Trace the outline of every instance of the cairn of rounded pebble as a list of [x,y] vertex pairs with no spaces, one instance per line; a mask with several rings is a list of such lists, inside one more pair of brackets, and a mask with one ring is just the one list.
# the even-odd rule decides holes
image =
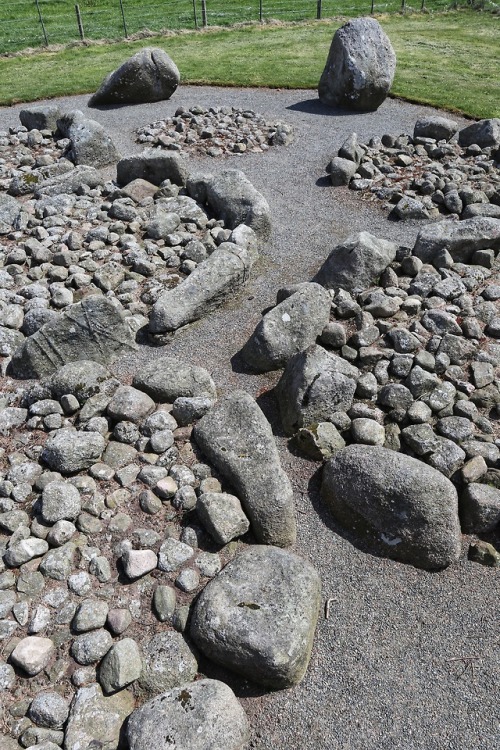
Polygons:
[[270,146],[287,145],[292,141],[292,128],[283,122],[269,123],[260,115],[251,110],[242,110],[232,107],[212,107],[207,109],[197,106],[187,109],[179,106],[173,117],[158,121],[137,131],[137,142],[179,152],[217,157],[227,154],[261,153],[267,151]]
[[[359,192],[365,200],[383,202],[382,206],[400,220],[437,218],[440,214],[460,217],[464,219],[482,216],[500,217],[500,145],[461,144],[459,133],[448,132],[447,139],[430,127],[418,127],[418,122],[413,135],[404,134],[373,137],[366,143],[359,142],[356,132],[349,136],[326,168],[333,185],[347,185],[352,190]],[[429,137],[432,132],[436,137]]]

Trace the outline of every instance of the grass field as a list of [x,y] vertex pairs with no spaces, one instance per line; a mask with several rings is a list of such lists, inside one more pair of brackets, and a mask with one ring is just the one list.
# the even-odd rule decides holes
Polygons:
[[[443,14],[390,15],[379,18],[395,49],[398,60],[396,76],[392,92],[404,98],[458,111],[479,118],[500,116],[500,16],[461,11]],[[281,88],[316,88],[324,65],[333,33],[341,22],[322,22],[275,26],[254,26],[237,29],[185,33],[168,37],[155,37],[153,44],[164,48],[175,60],[181,72],[183,83],[234,86],[265,86]],[[0,59],[0,103],[5,104],[94,91],[104,76],[145,43],[140,41],[87,46]]]
[[[201,0],[120,0],[82,0],[77,0],[85,37],[89,39],[118,38],[126,36],[125,29],[130,36],[146,28],[156,32],[167,29],[195,29],[195,7],[197,23],[202,26]],[[36,0],[0,0],[0,53],[45,45],[44,29],[49,44],[67,43],[80,38],[74,0],[38,0],[38,12]],[[316,19],[317,9],[317,0],[206,0],[207,23],[211,26],[253,21],[258,21],[262,10],[262,20],[271,19],[290,21]],[[372,0],[322,0],[322,17],[363,15],[370,12]],[[410,9],[421,10],[422,0],[374,0],[375,11],[379,13],[400,11],[403,3]],[[423,0],[427,9],[441,10],[449,7],[451,0]]]

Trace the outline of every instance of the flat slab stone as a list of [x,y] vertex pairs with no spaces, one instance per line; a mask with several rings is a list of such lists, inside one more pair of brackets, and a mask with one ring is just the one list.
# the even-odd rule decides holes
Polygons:
[[132,713],[127,726],[127,737],[130,750],[171,750],[241,750],[247,746],[250,730],[249,724],[244,711],[230,688],[223,683],[215,680],[204,679],[193,683],[185,683],[162,694],[157,696]]
[[250,521],[258,541],[284,547],[294,543],[296,536],[296,524],[292,489],[288,478],[281,466],[275,441],[269,423],[253,398],[244,391],[234,391],[231,395],[218,402],[211,411],[198,422],[194,430],[195,439],[205,454],[234,488]]
[[319,575],[307,561],[287,551],[274,547],[254,546],[248,548],[226,566],[206,587],[195,604],[191,626],[191,636],[202,652],[213,661],[241,674],[247,679],[278,689],[286,688],[296,684],[303,678],[309,661],[319,609],[321,587]]

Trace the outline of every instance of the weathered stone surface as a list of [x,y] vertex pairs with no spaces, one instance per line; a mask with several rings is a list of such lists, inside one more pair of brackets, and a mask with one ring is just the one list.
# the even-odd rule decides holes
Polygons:
[[92,396],[99,392],[101,384],[111,376],[108,370],[100,363],[88,360],[78,360],[74,362],[70,362],[58,369],[50,378],[50,386],[53,398],[60,400],[62,396],[70,394],[76,397],[81,405]]
[[249,522],[242,508],[238,498],[227,493],[217,492],[202,493],[197,501],[196,510],[201,521],[214,540],[223,545],[247,532],[249,528]]
[[79,432],[70,428],[65,428],[56,431],[49,437],[41,454],[41,459],[51,470],[60,472],[62,474],[71,474],[88,468],[99,459],[105,447],[106,442],[102,435],[96,432]]
[[470,483],[462,492],[459,497],[459,509],[462,528],[465,533],[482,533],[494,530],[500,523],[500,489],[484,484]]
[[175,153],[165,153],[155,149],[147,149],[139,154],[126,157],[119,161],[117,167],[117,181],[119,185],[127,185],[131,182],[141,178],[155,185],[159,185],[167,179],[178,186],[185,186],[188,178],[188,171],[185,159]]
[[382,547],[388,556],[426,569],[440,569],[458,560],[461,544],[457,495],[453,484],[438,472],[415,459],[381,447],[351,445],[338,453],[325,464],[321,493],[322,498],[337,519],[346,527]]
[[38,693],[31,703],[28,713],[29,717],[36,725],[53,729],[61,729],[63,726],[68,716],[69,708],[67,701],[60,695],[54,691]]
[[205,368],[188,364],[174,357],[165,356],[145,362],[140,372],[136,373],[133,380],[134,387],[144,391],[156,401],[162,403],[166,402],[173,403],[178,397],[186,397],[190,398],[205,397],[215,400],[216,396],[216,390],[215,385],[209,373]]
[[351,179],[357,171],[357,165],[354,161],[337,156],[330,161],[326,169],[330,176],[330,181],[333,186],[337,186],[348,185]]
[[295,542],[296,528],[292,490],[289,479],[281,467],[272,430],[264,415],[252,397],[241,391],[235,391],[229,396],[218,402],[210,412],[196,425],[194,433],[197,442],[205,454],[235,489],[250,520],[254,533],[259,541],[280,546],[287,546]]
[[140,682],[142,688],[154,694],[167,690],[195,677],[198,669],[197,660],[192,650],[182,635],[174,631],[166,631],[157,634],[143,645],[143,667]]
[[100,172],[93,166],[81,165],[57,175],[35,182],[34,189],[35,198],[40,198],[61,195],[59,194],[77,193],[84,185],[92,189],[104,184],[104,179]]
[[426,116],[418,119],[415,124],[414,129],[414,138],[434,138],[436,141],[443,140],[449,141],[458,130],[458,123],[454,120],[438,116]]
[[500,145],[500,118],[493,118],[491,119],[485,119],[471,124],[459,131],[459,144],[463,147],[469,146],[476,143],[480,148],[497,147]]
[[55,481],[49,483],[44,487],[41,500],[41,514],[44,521],[51,524],[63,519],[74,520],[79,514],[81,510],[81,498],[77,488],[66,482]]
[[75,638],[71,647],[71,654],[75,660],[82,665],[87,665],[95,663],[105,656],[111,647],[113,642],[111,635],[108,630],[101,628],[83,634]]
[[367,232],[361,232],[351,236],[333,249],[316,276],[315,281],[330,289],[344,289],[351,292],[364,290],[376,282],[381,274],[396,257],[397,245],[392,242],[378,238]]
[[255,233],[259,240],[263,241],[269,238],[271,230],[270,208],[264,196],[260,193],[256,189],[241,170],[224,170],[209,181],[206,187],[206,201],[209,207],[219,219],[223,220],[227,228],[234,229],[241,224],[248,225]]
[[142,669],[142,662],[140,649],[135,641],[129,637],[116,642],[107,653],[101,663],[99,670],[99,681],[105,694],[114,693],[132,683],[140,677]]
[[48,129],[55,131],[57,127],[57,121],[61,114],[59,107],[55,105],[45,105],[43,106],[31,106],[21,110],[19,116],[21,124],[29,130],[35,129],[40,130]]
[[255,248],[244,248],[233,243],[225,242],[220,245],[207,259],[198,264],[195,270],[178,286],[163,293],[153,307],[150,315],[149,330],[154,334],[169,332],[198,319],[220,305],[240,287],[248,278],[250,270],[258,256]]
[[247,549],[225,567],[205,588],[196,602],[191,623],[191,634],[195,642],[206,656],[249,679],[276,689],[281,689],[297,684],[303,678],[309,661],[319,609],[321,586],[319,576],[312,566],[303,559],[287,551],[272,547],[254,546]]
[[96,93],[91,97],[89,105],[93,106],[105,104],[125,104],[151,102],[169,99],[177,88],[180,82],[180,73],[174,62],[165,51],[159,48],[145,48],[138,51],[104,79]]
[[108,364],[118,357],[134,350],[134,339],[133,334],[122,312],[108,299],[98,296],[89,296],[79,303],[75,304],[59,315],[56,321],[47,323],[34,334],[25,340],[24,344],[15,352],[12,362],[13,375],[22,378],[35,378],[50,374],[63,365],[78,359],[91,360],[103,364]]
[[37,636],[30,636],[21,640],[14,649],[11,655],[11,659],[14,664],[19,667],[30,676],[34,676],[43,670],[49,662],[54,651],[54,644],[51,639]]
[[122,726],[125,720],[132,712],[135,706],[135,701],[132,693],[125,690],[108,697],[104,697],[98,684],[94,683],[87,687],[79,688],[73,700],[65,733],[64,750],[80,750],[91,747],[104,747],[108,750],[117,750],[119,743]]
[[185,682],[180,686],[154,698],[132,713],[127,726],[127,737],[130,750],[148,750],[153,747],[157,750],[209,750],[243,750],[249,738],[250,729],[246,715],[231,689],[222,682],[208,679],[204,679],[193,683]]
[[440,253],[446,250],[456,263],[469,263],[474,253],[485,248],[500,249],[500,220],[487,217],[478,217],[457,222],[448,219],[426,226],[419,232],[413,250],[413,254],[425,263],[431,263],[438,258]]
[[261,372],[281,368],[294,355],[314,343],[329,320],[331,301],[330,296],[324,288],[317,284],[303,284],[300,289],[275,307],[265,315],[242,350],[242,356],[253,368]]
[[79,109],[63,114],[57,121],[57,126],[62,135],[70,139],[70,146],[68,150],[68,156],[75,165],[84,165],[99,168],[115,163],[119,160],[120,156],[112,140],[100,123],[87,117]]
[[357,368],[338,356],[316,345],[314,345],[289,360],[276,390],[284,430],[287,435],[293,435],[300,427],[308,427],[319,422],[329,421],[337,411],[346,411],[350,408],[356,389]]
[[113,395],[107,407],[107,412],[110,417],[116,421],[126,421],[136,423],[141,422],[148,414],[154,410],[155,403],[147,394],[142,391],[130,386],[120,386]]
[[16,198],[1,192],[0,197],[0,222],[2,222],[10,227],[12,226],[18,217],[22,209],[22,205]]
[[372,18],[356,18],[348,22],[336,31],[332,41],[326,64],[319,83],[318,92],[320,100],[328,106],[337,106],[360,111],[374,111],[384,102],[392,84],[396,67],[396,57],[389,39],[378,22]]

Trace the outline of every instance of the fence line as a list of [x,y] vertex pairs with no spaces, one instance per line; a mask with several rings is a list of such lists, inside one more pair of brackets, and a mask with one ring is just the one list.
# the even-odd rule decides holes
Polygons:
[[[79,39],[123,38],[144,30],[158,32],[167,29],[194,29],[211,26],[225,26],[240,22],[277,20],[294,21],[339,16],[353,16],[377,13],[416,12],[448,9],[456,6],[456,0],[245,0],[157,0],[156,4],[144,5],[135,0],[104,0],[107,6],[94,7],[95,0],[82,0],[76,5],[70,0],[62,7],[60,0],[56,6],[51,0],[4,0],[0,9],[0,54],[25,48],[67,43]],[[465,5],[470,5],[473,0],[465,0]]]

